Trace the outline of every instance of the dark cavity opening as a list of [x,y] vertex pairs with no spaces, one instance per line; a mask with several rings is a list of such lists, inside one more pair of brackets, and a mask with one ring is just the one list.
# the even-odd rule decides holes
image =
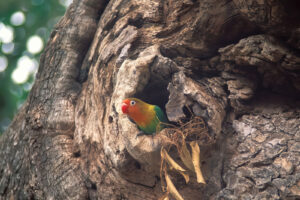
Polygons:
[[92,181],[91,188],[91,189],[96,190],[97,190],[97,185],[93,182]]
[[77,151],[73,153],[73,155],[76,159],[77,158],[81,156],[81,152],[79,151]]
[[141,169],[141,166],[139,162],[135,162],[134,164],[136,169]]
[[150,80],[150,81],[147,86],[146,86],[142,92],[136,94],[135,97],[140,99],[150,104],[157,105],[165,112],[165,105],[166,105],[168,101],[169,93],[167,89],[168,83],[167,81]]

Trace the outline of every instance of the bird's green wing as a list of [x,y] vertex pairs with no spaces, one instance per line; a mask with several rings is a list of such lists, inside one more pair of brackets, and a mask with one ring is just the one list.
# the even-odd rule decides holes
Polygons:
[[163,123],[167,123],[168,121],[168,120],[164,113],[158,106],[154,106],[154,110],[156,115],[155,114],[155,118],[151,121],[151,123],[146,126],[142,127],[143,126],[139,126],[139,129],[143,131],[146,135],[153,134],[154,134],[159,131],[166,127]]
[[156,106],[155,105],[154,109],[156,113],[156,115],[158,118],[160,122],[162,122],[167,123],[168,121],[167,117],[166,116],[163,111],[162,111],[160,107]]

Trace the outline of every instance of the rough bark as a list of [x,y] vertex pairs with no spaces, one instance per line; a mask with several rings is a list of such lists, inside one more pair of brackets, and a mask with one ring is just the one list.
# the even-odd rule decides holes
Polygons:
[[121,100],[126,97],[135,96],[164,108],[170,120],[176,122],[186,118],[188,106],[195,115],[203,117],[208,127],[210,135],[217,139],[215,144],[201,146],[201,160],[203,173],[208,185],[198,185],[193,177],[189,185],[176,176],[172,178],[184,199],[300,199],[300,109],[299,105],[300,77],[300,25],[299,3],[295,0],[280,1],[240,0],[227,1],[207,0],[155,0],[151,1],[105,0],[74,0],[63,18],[54,29],[41,59],[36,81],[27,100],[0,141],[0,199],[157,199],[162,195],[159,177],[159,151],[162,144],[158,136],[136,136],[139,130],[120,111]]

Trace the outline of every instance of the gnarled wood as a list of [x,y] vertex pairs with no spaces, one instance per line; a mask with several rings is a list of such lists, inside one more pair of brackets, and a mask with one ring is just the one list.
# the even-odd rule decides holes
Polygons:
[[299,4],[296,0],[280,1],[254,1],[240,0],[228,1],[206,0],[131,1],[123,0],[100,1],[90,0],[74,0],[63,18],[54,29],[41,59],[36,81],[27,100],[6,132],[0,139],[0,199],[157,199],[162,195],[159,174],[161,138],[157,136],[137,136],[138,128],[121,113],[120,105],[123,98],[135,96],[165,109],[169,119],[175,123],[189,115],[187,107],[196,115],[203,117],[212,136],[216,139],[215,145],[201,145],[202,170],[207,186],[198,185],[194,176],[188,184],[176,176],[171,178],[184,199],[273,199],[296,198],[300,196],[300,146],[299,71],[300,65],[299,48]]

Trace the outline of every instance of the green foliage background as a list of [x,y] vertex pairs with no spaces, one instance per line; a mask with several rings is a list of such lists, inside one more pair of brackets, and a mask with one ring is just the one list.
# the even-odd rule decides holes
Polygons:
[[[18,59],[22,56],[26,55],[31,58],[35,58],[39,62],[40,53],[34,55],[28,52],[26,48],[26,43],[29,37],[36,35],[41,37],[45,46],[53,27],[58,21],[64,13],[66,8],[65,7],[66,0],[0,0],[0,20],[3,24],[11,26],[14,30],[14,37],[13,41],[15,49],[11,54],[4,53],[1,49],[2,44],[0,39],[0,56],[4,56],[7,58],[8,64],[7,68],[2,72],[0,72],[0,136],[7,127],[20,107],[26,99],[34,80],[33,74],[24,84],[15,84],[11,77],[12,71],[16,68]],[[11,25],[10,20],[11,16],[18,11],[22,11],[25,16],[25,20],[24,24],[17,26]]]

